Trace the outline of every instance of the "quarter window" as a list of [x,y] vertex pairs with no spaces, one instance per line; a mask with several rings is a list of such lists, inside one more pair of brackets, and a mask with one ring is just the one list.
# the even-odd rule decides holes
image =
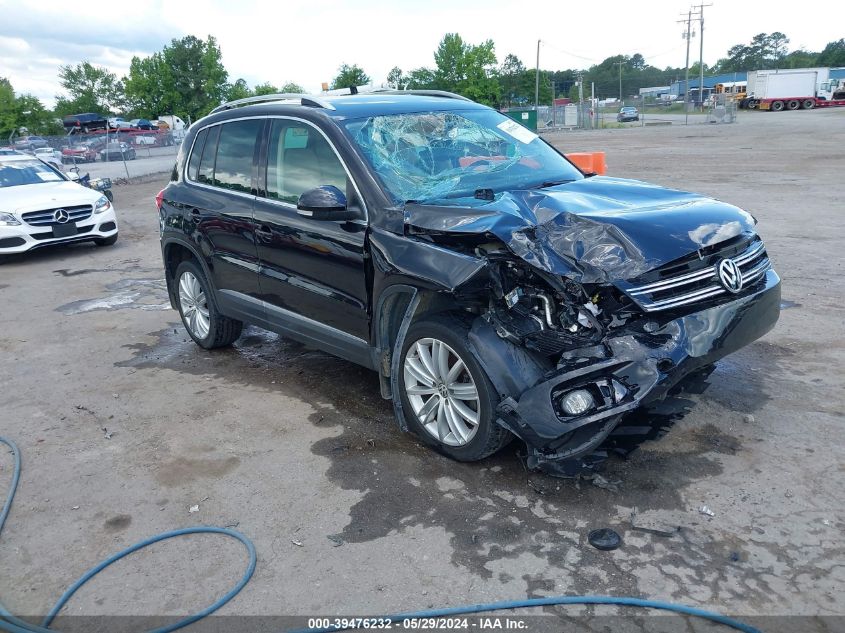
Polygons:
[[200,161],[202,154],[206,138],[208,134],[208,127],[199,132],[194,143],[193,149],[189,163],[188,172],[188,179],[196,181],[197,179]]
[[214,165],[219,134],[220,126],[215,126],[210,128],[208,134],[202,153],[202,157],[199,166],[197,178],[197,182],[207,184],[211,184],[213,180],[214,170]]
[[296,205],[301,194],[308,190],[325,185],[332,185],[346,193],[347,176],[340,159],[321,133],[314,128],[301,122],[276,119],[272,123],[267,165],[267,197]]

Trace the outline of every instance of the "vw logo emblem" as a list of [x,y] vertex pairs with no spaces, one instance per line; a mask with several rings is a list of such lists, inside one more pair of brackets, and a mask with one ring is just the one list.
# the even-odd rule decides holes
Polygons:
[[734,260],[730,259],[722,259],[716,266],[718,276],[720,281],[724,288],[730,292],[735,294],[741,291],[743,286],[743,279],[741,270]]
[[68,211],[62,208],[55,210],[53,216],[55,221],[60,224],[64,224],[67,223],[70,217]]

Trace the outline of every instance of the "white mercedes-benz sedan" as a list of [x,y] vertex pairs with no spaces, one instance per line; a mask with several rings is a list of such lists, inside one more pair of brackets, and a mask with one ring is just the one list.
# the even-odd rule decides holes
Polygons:
[[116,242],[118,235],[117,217],[113,206],[102,193],[82,186],[74,182],[59,170],[34,157],[25,155],[0,155],[0,255],[20,253],[48,245],[84,241],[91,241],[101,246],[109,246]]

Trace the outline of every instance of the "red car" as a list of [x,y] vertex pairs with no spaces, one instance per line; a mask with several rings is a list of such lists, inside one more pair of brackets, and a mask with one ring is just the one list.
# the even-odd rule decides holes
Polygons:
[[97,157],[97,151],[89,145],[75,145],[70,147],[62,149],[62,162],[65,163],[90,162],[94,162]]

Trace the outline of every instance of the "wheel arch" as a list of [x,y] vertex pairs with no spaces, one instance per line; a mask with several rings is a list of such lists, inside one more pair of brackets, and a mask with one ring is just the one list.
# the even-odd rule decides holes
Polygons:
[[212,293],[216,296],[216,290],[211,282],[211,271],[205,258],[201,257],[193,246],[181,240],[171,239],[163,244],[163,255],[166,281],[171,307],[177,310],[176,295],[175,272],[181,262],[186,261],[196,261],[204,274]]
[[447,312],[462,313],[461,306],[450,293],[421,288],[399,282],[384,289],[379,296],[373,315],[371,331],[372,341],[373,366],[377,368],[380,378],[382,398],[389,399],[393,396],[389,378],[392,374],[392,362],[395,350],[400,349],[404,340],[404,335],[410,325],[420,319]]
[[402,431],[408,431],[408,426],[400,398],[393,398],[393,394],[398,393],[401,353],[408,330],[414,322],[440,314],[452,313],[466,319],[469,350],[486,373],[500,397],[516,397],[539,381],[552,367],[534,354],[499,337],[491,326],[479,316],[463,311],[451,295],[422,289],[404,284],[397,284],[386,289],[379,297],[373,320],[373,365],[378,369],[382,398],[392,399],[396,419]]

